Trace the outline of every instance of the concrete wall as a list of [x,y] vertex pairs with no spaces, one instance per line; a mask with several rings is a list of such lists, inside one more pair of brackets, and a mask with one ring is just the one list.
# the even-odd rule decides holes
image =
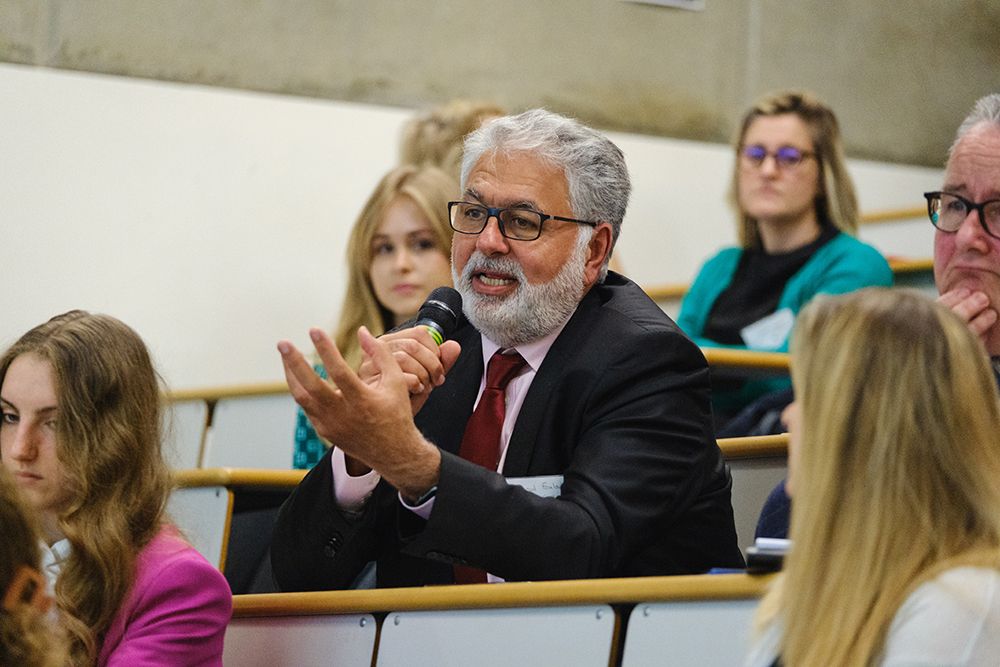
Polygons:
[[850,156],[939,167],[956,125],[977,97],[1000,89],[1000,3],[995,0],[908,0],[897,2],[853,0],[705,0],[705,11],[688,11],[613,0],[429,0],[419,3],[383,0],[6,0],[0,3],[0,61],[411,108],[426,106],[457,96],[489,98],[515,109],[543,105],[607,129],[713,142],[728,142],[741,113],[759,94],[780,88],[805,87],[816,92],[839,112]]

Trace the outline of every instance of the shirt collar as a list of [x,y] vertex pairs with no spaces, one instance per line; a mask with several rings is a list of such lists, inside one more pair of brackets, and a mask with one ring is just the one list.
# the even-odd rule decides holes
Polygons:
[[[537,373],[547,353],[568,322],[569,318],[547,335],[539,339],[524,344],[518,345],[513,348],[523,357],[533,372]],[[501,346],[496,343],[481,333],[484,368],[488,366],[489,360]]]
[[42,542],[40,546],[42,554],[42,572],[45,574],[49,587],[50,594],[54,591],[55,582],[61,571],[62,565],[69,556],[71,551],[71,546],[69,540],[65,538],[54,543],[50,546]]

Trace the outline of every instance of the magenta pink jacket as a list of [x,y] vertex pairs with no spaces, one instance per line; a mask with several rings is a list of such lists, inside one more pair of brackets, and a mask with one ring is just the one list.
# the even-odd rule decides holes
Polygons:
[[224,576],[192,547],[179,537],[175,529],[165,526],[137,556],[135,582],[108,629],[99,651],[97,667],[188,666],[222,666],[223,637],[232,612],[232,594]]

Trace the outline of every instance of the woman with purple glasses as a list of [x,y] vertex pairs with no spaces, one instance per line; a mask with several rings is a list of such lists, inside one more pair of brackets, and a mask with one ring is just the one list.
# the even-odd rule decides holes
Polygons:
[[[832,111],[808,93],[788,92],[764,97],[745,114],[740,131],[730,197],[737,214],[739,246],[723,249],[703,265],[681,305],[678,325],[701,346],[786,352],[795,314],[818,293],[844,293],[868,286],[891,286],[893,273],[879,251],[853,237],[857,230],[857,202],[854,188],[845,166],[838,124]],[[715,406],[722,414],[731,413],[761,394],[789,387],[787,378],[750,382],[719,394]]]

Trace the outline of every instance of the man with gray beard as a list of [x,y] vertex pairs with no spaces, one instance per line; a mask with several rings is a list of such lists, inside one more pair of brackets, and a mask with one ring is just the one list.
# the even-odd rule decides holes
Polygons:
[[289,386],[317,430],[334,447],[301,483],[280,511],[271,549],[275,578],[284,591],[350,587],[367,562],[376,561],[378,586],[679,574],[742,565],[730,505],[731,481],[712,433],[708,367],[699,350],[633,282],[606,269],[624,217],[630,186],[622,152],[600,133],[551,112],[536,110],[488,122],[466,140],[460,200],[450,203],[453,278],[465,311],[452,338],[438,346],[423,327],[406,328],[375,339],[363,328],[358,335],[367,359],[355,375],[322,330],[310,333],[333,384],[321,380],[298,350],[285,340],[279,344]]

